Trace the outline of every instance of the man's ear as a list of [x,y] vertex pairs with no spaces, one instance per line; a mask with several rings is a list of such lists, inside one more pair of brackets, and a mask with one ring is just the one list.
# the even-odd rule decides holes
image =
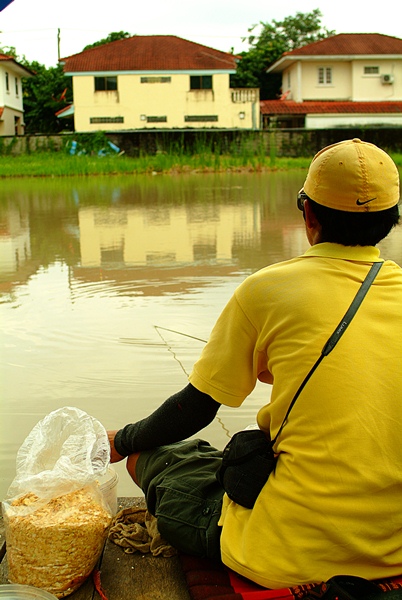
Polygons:
[[303,205],[304,210],[304,214],[306,225],[309,229],[316,227],[318,223],[317,219],[314,212],[313,212],[309,199],[306,199]]
[[304,216],[307,235],[309,241],[312,245],[320,242],[321,234],[321,225],[317,219],[309,201],[309,199],[306,199],[303,206],[304,210]]

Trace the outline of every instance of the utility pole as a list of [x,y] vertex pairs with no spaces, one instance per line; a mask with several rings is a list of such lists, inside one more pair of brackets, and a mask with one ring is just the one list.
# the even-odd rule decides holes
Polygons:
[[57,39],[58,56],[58,61],[60,61],[60,28],[58,28]]

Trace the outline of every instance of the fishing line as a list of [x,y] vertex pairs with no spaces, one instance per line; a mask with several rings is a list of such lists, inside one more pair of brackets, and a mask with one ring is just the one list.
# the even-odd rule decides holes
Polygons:
[[[164,343],[168,350],[173,356],[174,360],[176,360],[180,366],[186,376],[188,377],[189,375],[186,371],[186,370],[179,358],[177,356],[175,352],[172,348],[170,344],[164,338],[160,332],[159,329],[164,329],[166,328],[155,326],[154,326],[157,332],[161,339]],[[171,331],[173,330],[169,330],[167,331]]]
[[[183,333],[170,329],[155,325],[154,327],[170,353],[173,355],[174,360],[176,360],[180,366],[185,375],[188,377],[190,377],[181,361],[178,358],[176,354],[169,343],[165,339],[159,330],[160,329],[174,333],[200,341],[206,343],[206,341],[194,336]],[[230,431],[227,428],[220,417],[216,414],[215,418],[220,424],[227,437],[230,439],[231,437]]]

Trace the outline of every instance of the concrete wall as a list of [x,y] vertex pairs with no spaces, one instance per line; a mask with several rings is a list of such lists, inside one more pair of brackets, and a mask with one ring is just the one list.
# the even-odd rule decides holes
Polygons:
[[275,144],[276,152],[277,156],[311,156],[326,146],[347,139],[359,138],[365,141],[373,143],[387,151],[392,152],[402,152],[402,128],[377,128],[355,127],[341,128],[315,129],[304,130],[296,129],[285,129],[276,131],[271,143]]
[[358,127],[362,128],[373,127],[402,127],[402,114],[361,114],[355,113],[347,115],[335,114],[315,114],[307,115],[305,121],[306,129],[331,129],[341,127]]
[[[213,131],[141,131],[122,133],[107,133],[108,138],[129,156],[137,156],[141,154],[154,154],[161,151],[168,151],[172,146],[181,147],[187,152],[197,151],[202,143],[212,149],[216,148],[222,153],[228,152],[237,146],[241,148],[245,142],[250,149],[254,143],[256,148],[263,147],[268,156],[273,149],[276,156],[310,156],[325,146],[342,140],[356,137],[375,144],[389,151],[402,152],[402,128],[370,127],[362,127],[349,128],[305,129],[282,129],[267,131],[241,131],[235,130]],[[66,135],[6,137],[0,138],[0,155],[6,153],[16,155],[27,152],[46,150],[63,151],[68,143],[74,140],[74,134],[64,134]]]

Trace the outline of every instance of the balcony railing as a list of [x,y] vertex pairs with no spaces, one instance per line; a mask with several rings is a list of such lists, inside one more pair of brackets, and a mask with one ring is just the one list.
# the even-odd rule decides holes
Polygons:
[[231,98],[233,103],[242,103],[259,102],[259,88],[232,88],[231,91]]

